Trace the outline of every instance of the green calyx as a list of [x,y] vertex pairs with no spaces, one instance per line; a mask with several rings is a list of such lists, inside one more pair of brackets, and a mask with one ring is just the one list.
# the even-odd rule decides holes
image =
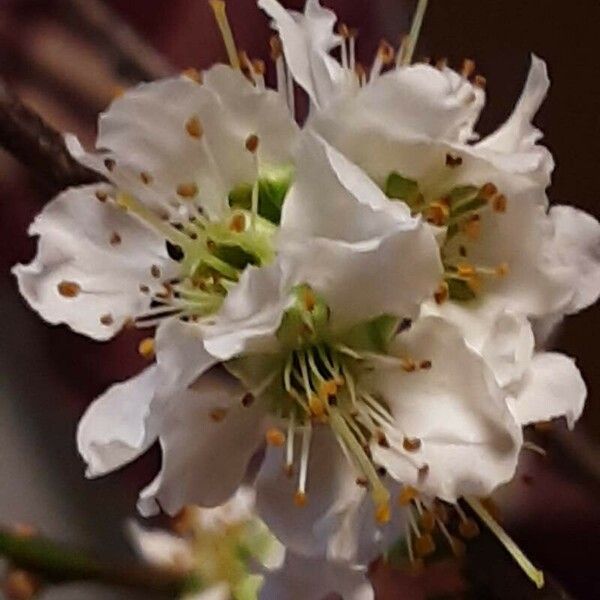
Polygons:
[[[258,182],[258,215],[275,225],[280,223],[282,207],[286,195],[291,185],[293,177],[293,168],[289,166],[278,166],[276,167],[262,167]],[[230,207],[251,210],[254,183],[243,183],[236,186],[229,194],[228,200]]]

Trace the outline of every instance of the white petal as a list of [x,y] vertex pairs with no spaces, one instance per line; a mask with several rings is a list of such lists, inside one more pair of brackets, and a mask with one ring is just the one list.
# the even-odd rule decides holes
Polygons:
[[522,426],[534,422],[545,421],[562,416],[566,417],[568,425],[572,428],[582,413],[587,395],[586,385],[574,361],[564,355],[556,353],[539,353],[534,356],[529,370],[518,393],[509,402],[510,408],[515,418]]
[[276,331],[280,324],[283,312],[288,301],[280,263],[276,262],[263,268],[249,267],[245,270],[236,286],[230,291],[218,313],[204,329],[204,341],[206,350],[213,356],[221,360],[227,360],[242,353],[265,352],[277,349]]
[[160,380],[160,394],[170,394],[185,389],[217,362],[205,349],[201,329],[197,324],[184,322],[176,318],[164,320],[159,326],[156,335],[156,357]]
[[256,482],[257,496],[257,512],[274,534],[288,549],[304,555],[321,555],[336,560],[356,560],[367,563],[384,550],[380,544],[383,534],[376,525],[371,497],[356,482],[357,473],[343,454],[336,439],[328,427],[318,426],[313,430],[308,467],[307,490],[308,505],[300,508],[294,504],[294,495],[297,490],[300,461],[298,456],[301,444],[301,436],[297,435],[295,440],[296,454],[294,477],[289,477],[284,471],[284,450],[268,447]]
[[165,568],[193,569],[195,561],[190,543],[182,538],[160,529],[148,529],[141,526],[134,520],[128,520],[127,525],[128,536],[139,555],[150,564]]
[[594,217],[578,209],[568,206],[553,206],[549,214],[554,227],[554,236],[551,243],[556,254],[559,265],[568,270],[574,295],[567,309],[568,313],[576,312],[595,303],[600,295],[600,225]]
[[[232,398],[240,398],[245,392],[234,379],[211,371],[200,379],[193,390],[182,393],[171,401],[171,409],[165,417],[160,433],[160,441],[163,452],[163,460],[161,472],[149,486],[141,493],[138,508],[143,515],[155,514],[160,508],[173,515],[185,505],[215,506],[221,504],[234,493],[242,481],[249,461],[264,439],[264,410],[257,401],[249,407],[242,407],[241,403],[231,406]],[[225,418],[218,422],[211,418],[215,410],[226,410]]]
[[449,69],[440,70],[426,65],[415,65],[389,71],[351,95],[347,95],[324,111],[311,115],[310,125],[325,137],[330,143],[346,152],[348,144],[357,143],[366,132],[372,135],[379,133],[394,139],[422,138],[458,141],[473,138],[473,129],[485,100],[483,92],[474,86],[466,79]]
[[477,144],[476,148],[488,150],[500,154],[511,155],[515,165],[519,162],[534,160],[535,167],[530,169],[532,171],[539,170],[541,181],[547,182],[554,165],[550,153],[544,148],[535,144],[543,134],[532,125],[532,121],[547,94],[550,85],[545,62],[532,54],[531,65],[527,80],[521,96],[508,120],[495,132]]
[[431,230],[418,219],[413,219],[402,202],[390,202],[365,174],[317,136],[307,134],[303,137],[297,158],[297,176],[284,205],[280,251],[286,268],[292,271],[288,276],[295,283],[308,283],[325,298],[331,309],[334,326],[341,327],[384,313],[408,316],[415,314],[421,301],[432,294],[440,279],[441,271],[438,246]]
[[[17,277],[20,290],[28,302],[44,319],[53,324],[66,323],[74,330],[99,340],[108,339],[118,332],[125,321],[149,308],[151,297],[139,291],[141,283],[158,292],[160,282],[151,276],[151,265],[157,265],[165,279],[176,273],[178,265],[168,257],[164,240],[122,211],[107,203],[100,202],[95,196],[96,191],[106,192],[110,189],[107,185],[72,188],[64,192],[47,205],[30,227],[30,234],[39,236],[37,257],[28,265],[17,265],[13,271]],[[58,292],[62,281],[77,284],[81,290],[73,297],[66,297]],[[118,235],[118,242],[114,242],[114,234]]]
[[225,529],[231,525],[240,523],[254,518],[255,514],[254,510],[255,504],[255,492],[253,488],[246,486],[242,486],[237,489],[234,495],[222,504],[211,508],[202,508],[196,507],[195,512],[197,523],[203,529],[217,531]]
[[79,452],[87,464],[87,477],[99,476],[118,468],[132,461],[148,449],[156,439],[165,403],[155,397],[155,392],[158,380],[156,367],[152,366],[125,383],[115,384],[89,406],[79,423],[77,433],[77,441]]
[[367,578],[366,570],[353,567],[343,563],[337,563],[319,558],[310,558],[300,556],[287,552],[285,564],[282,569],[266,575],[264,584],[260,594],[260,600],[320,600],[332,592],[339,594],[346,600],[374,600],[375,596],[372,586]]
[[[504,396],[481,357],[468,348],[458,330],[444,320],[434,317],[424,317],[413,324],[412,328],[397,337],[395,352],[400,356],[411,356],[417,361],[431,360],[431,369],[407,373],[397,366],[388,364],[388,368],[376,368],[366,382],[388,402],[396,423],[387,433],[393,448],[387,449],[374,444],[373,455],[398,480],[416,487],[426,494],[454,502],[458,496],[470,494],[484,496],[513,476],[521,443],[521,432],[507,408]],[[404,451],[402,444],[404,436],[421,439],[421,448],[415,452]],[[424,478],[418,478],[417,468],[426,464],[430,469]]]
[[339,64],[329,55],[329,51],[340,44],[340,37],[333,34],[333,27],[337,18],[333,12],[320,6],[318,0],[307,0],[304,15],[294,11],[287,11],[275,0],[259,0],[257,5],[273,18],[273,27],[279,32],[283,45],[285,57],[294,80],[306,91],[314,104],[321,107],[327,104],[349,83],[347,75]]

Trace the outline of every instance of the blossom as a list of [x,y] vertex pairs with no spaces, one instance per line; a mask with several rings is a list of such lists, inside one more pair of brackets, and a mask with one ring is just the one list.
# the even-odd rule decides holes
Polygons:
[[247,264],[267,264],[273,257],[272,238],[292,172],[291,149],[298,129],[278,93],[250,83],[240,72],[218,65],[204,73],[202,86],[191,74],[136,86],[115,101],[100,118],[96,153],[86,154],[74,137],[67,138],[74,156],[106,178],[107,183],[68,189],[47,205],[31,226],[30,233],[39,237],[37,257],[28,265],[18,265],[14,270],[22,293],[33,308],[52,324],[65,323],[76,331],[99,340],[109,339],[131,320],[141,327],[157,325],[170,317],[198,319],[217,311],[229,288],[234,285]]
[[[356,600],[369,600],[373,598],[373,591],[363,570],[346,564],[301,557],[286,551],[254,512],[255,493],[250,487],[240,487],[234,496],[222,505],[210,509],[191,506],[184,508],[174,521],[175,533],[157,529],[145,529],[132,520],[128,525],[130,538],[138,552],[151,564],[192,574],[197,578],[200,591],[190,593],[185,597],[194,600],[250,600],[258,598],[262,600],[301,600],[305,598],[321,598],[331,592],[344,593],[344,597]],[[319,569],[319,577],[309,576],[315,568]]]
[[[342,37],[332,34],[336,16],[312,0],[307,2],[304,16],[286,11],[274,0],[261,0],[259,4],[274,18],[292,75],[312,99],[308,125],[367,172],[392,200],[407,202],[414,214],[422,214],[439,234],[441,258],[445,269],[444,280],[423,312],[443,316],[459,326],[470,345],[480,351],[499,314],[523,315],[535,323],[537,332],[547,331],[566,314],[572,314],[594,303],[600,293],[600,227],[594,218],[569,206],[549,206],[545,191],[554,165],[549,151],[537,143],[542,134],[530,123],[550,86],[544,62],[534,56],[525,88],[511,116],[497,131],[477,143],[473,129],[484,103],[483,78],[474,75],[475,63],[466,60],[460,74],[444,65],[405,64],[402,47],[394,62],[394,51],[388,45],[381,46],[368,79],[357,73],[353,62],[355,38],[346,27],[341,26]],[[328,54],[331,47],[342,44],[341,64]],[[509,343],[517,352],[523,339],[516,338]],[[490,363],[494,370],[508,367],[504,364]],[[512,330],[528,336],[519,326]],[[385,64],[393,67],[382,73]]]

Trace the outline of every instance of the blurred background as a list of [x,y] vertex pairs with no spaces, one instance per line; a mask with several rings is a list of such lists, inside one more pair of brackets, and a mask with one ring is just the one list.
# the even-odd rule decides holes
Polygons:
[[[0,392],[0,523],[32,522],[48,535],[118,557],[131,554],[122,535],[123,519],[132,514],[138,488],[150,480],[160,461],[157,452],[116,474],[99,481],[85,481],[75,445],[75,424],[89,402],[112,382],[124,379],[142,368],[135,333],[127,332],[108,344],[91,343],[62,327],[47,327],[19,298],[10,269],[14,263],[31,260],[35,244],[25,236],[28,224],[52,194],[46,182],[37,178],[0,150]],[[76,133],[87,146],[94,142],[96,116],[122,88],[190,67],[203,68],[226,58],[206,0],[0,0],[0,77],[7,81],[24,101],[58,129]],[[477,130],[486,135],[508,116],[525,80],[531,51],[547,60],[553,88],[536,121],[557,161],[550,200],[572,204],[600,217],[600,85],[598,79],[600,8],[599,0],[578,0],[570,3],[541,0],[431,0],[416,57],[446,58],[457,68],[465,57],[472,58],[487,79],[488,103]],[[526,455],[516,482],[497,496],[506,527],[534,561],[555,575],[575,598],[600,598],[600,375],[598,351],[600,315],[595,307],[567,320],[554,340],[554,347],[575,357],[590,387],[586,411],[574,434],[567,434],[562,423],[532,434],[548,451],[548,456]],[[382,37],[396,45],[402,32],[407,32],[415,3],[411,0],[325,0],[344,23],[359,28],[358,58],[369,65]],[[239,47],[268,62],[269,23],[252,0],[229,0],[229,14]],[[417,585],[404,589],[392,575],[380,576],[380,598],[424,598],[429,594]],[[133,598],[87,587],[50,592],[47,598]],[[302,8],[303,0],[281,2],[291,8]]]

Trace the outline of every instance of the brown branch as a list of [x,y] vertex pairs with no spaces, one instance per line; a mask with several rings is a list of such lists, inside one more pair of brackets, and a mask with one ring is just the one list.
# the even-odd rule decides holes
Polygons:
[[165,58],[148,44],[115,12],[104,3],[98,0],[62,0],[56,4],[63,19],[72,26],[73,30],[101,48],[108,57],[114,61],[117,73],[134,81],[158,79],[172,74],[174,69]]
[[53,193],[70,186],[97,182],[103,180],[100,175],[88,169],[73,159],[66,148],[62,135],[48,124],[33,110],[25,106],[6,84],[0,79],[0,145],[43,181]]

